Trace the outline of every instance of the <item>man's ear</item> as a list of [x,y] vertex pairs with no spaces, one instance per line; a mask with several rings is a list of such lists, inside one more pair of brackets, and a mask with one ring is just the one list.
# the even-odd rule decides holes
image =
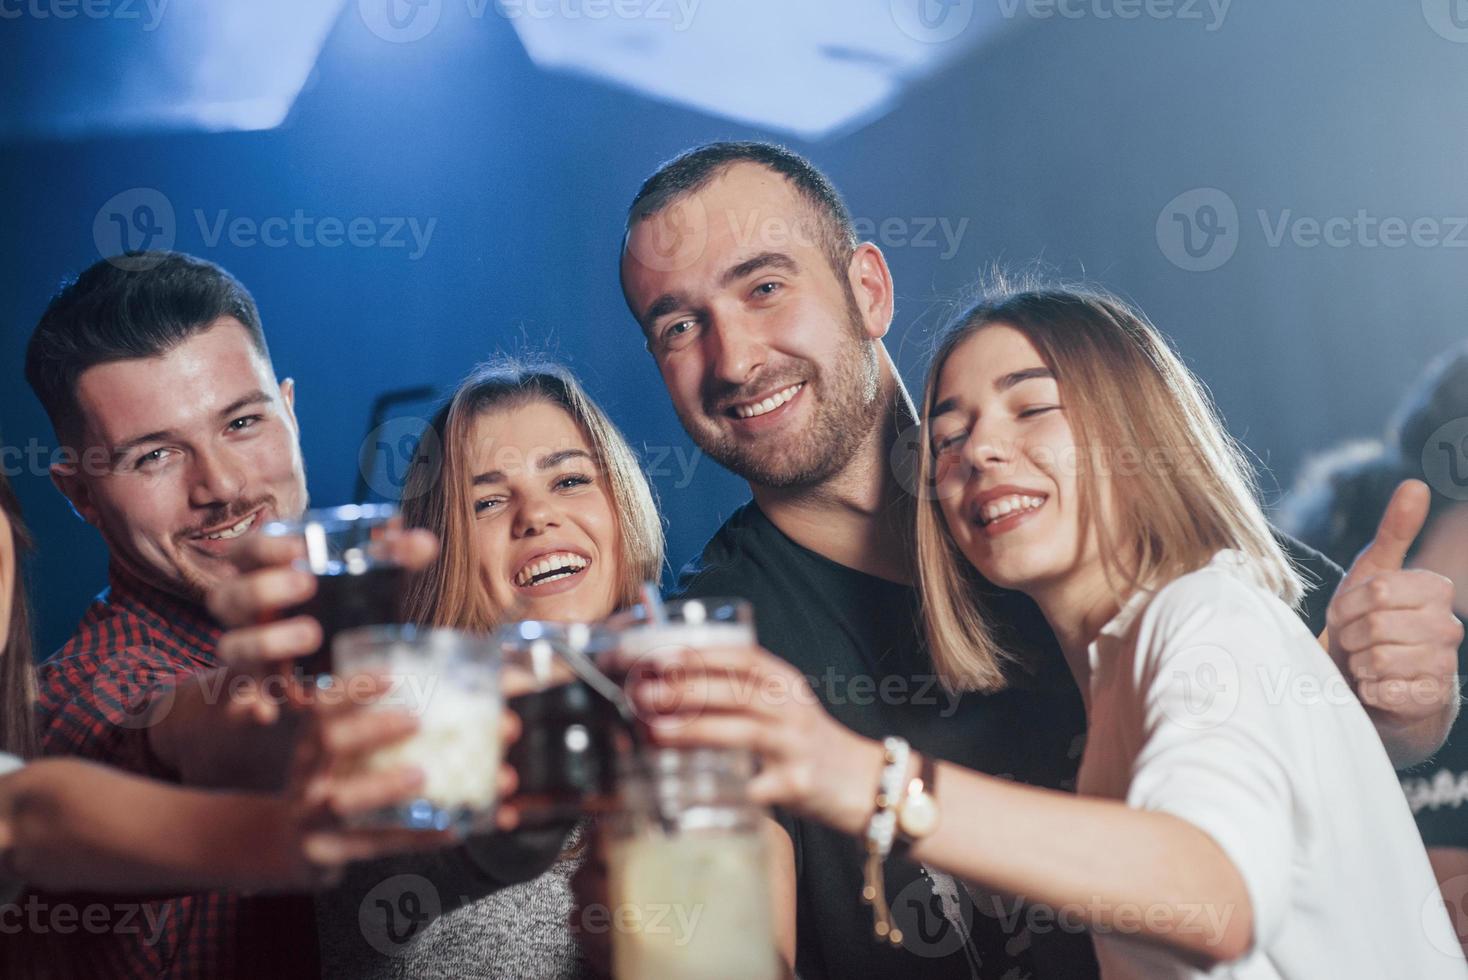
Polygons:
[[848,267],[849,284],[861,314],[866,333],[873,341],[884,337],[891,325],[894,308],[893,282],[890,270],[881,250],[874,243],[864,242],[856,247]]
[[279,386],[280,395],[286,409],[286,413],[294,427],[299,431],[299,425],[294,410],[294,397],[295,387],[293,378],[288,377],[280,381]]
[[76,515],[87,523],[98,527],[97,513],[85,475],[79,471],[74,452],[67,450],[62,454],[67,458],[63,461],[52,463],[49,468],[49,475],[54,486],[69,502]]

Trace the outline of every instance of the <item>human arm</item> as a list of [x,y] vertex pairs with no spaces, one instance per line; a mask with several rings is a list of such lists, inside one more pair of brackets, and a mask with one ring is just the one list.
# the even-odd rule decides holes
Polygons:
[[[350,818],[410,797],[421,785],[421,773],[408,769],[365,773],[357,762],[364,754],[411,733],[417,725],[411,717],[342,702],[313,708],[309,730],[297,753],[289,792],[283,796],[198,790],[173,786],[79,759],[53,758],[36,761],[0,779],[0,858],[8,875],[50,890],[117,890],[146,893],[213,888],[299,890],[325,883],[349,862],[407,850],[442,847],[450,841],[444,835],[391,829],[354,831],[345,825]],[[504,734],[514,736],[513,718]]]
[[[1205,965],[1238,958],[1250,948],[1254,933],[1251,897],[1232,861],[1207,832],[1174,814],[1133,808],[1118,801],[1084,798],[1022,786],[945,764],[940,766],[936,785],[944,818],[937,832],[920,842],[911,856],[989,889],[1055,907],[1089,928],[1131,933]],[[779,805],[859,838],[871,816],[882,756],[881,745],[843,728],[825,713],[798,672],[770,654],[756,649],[703,652],[695,663],[681,663],[676,691],[659,686],[669,681],[646,681],[635,693],[645,711],[672,712],[652,729],[662,744],[740,746],[757,750],[764,765],[750,788],[757,801]],[[976,819],[984,833],[973,833]]]

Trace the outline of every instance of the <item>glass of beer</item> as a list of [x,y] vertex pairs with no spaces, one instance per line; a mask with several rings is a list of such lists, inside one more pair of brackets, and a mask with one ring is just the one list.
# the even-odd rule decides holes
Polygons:
[[364,826],[400,826],[414,829],[453,830],[463,834],[492,828],[502,750],[500,734],[501,708],[499,652],[491,639],[459,631],[408,626],[376,626],[346,630],[336,638],[334,657],[335,696],[352,697],[357,677],[366,676],[388,680],[388,691],[373,703],[373,710],[404,710],[418,719],[420,728],[407,738],[373,752],[362,765],[370,771],[415,766],[425,774],[423,789],[419,797],[363,818]]
[[317,592],[305,602],[282,613],[284,617],[308,615],[318,620],[322,629],[322,644],[314,653],[297,661],[297,672],[310,681],[331,673],[333,639],[341,632],[362,626],[399,624],[406,572],[389,554],[383,538],[393,525],[398,511],[390,504],[344,506],[309,511],[298,521],[271,522],[262,531],[269,536],[298,538],[304,546],[304,555],[295,565],[316,575]]
[[[615,797],[619,756],[630,748],[630,727],[606,693],[595,689],[583,676],[600,674],[595,664],[615,640],[614,634],[586,624],[525,621],[505,625],[498,637],[504,672],[502,682],[508,706],[522,721],[522,735],[508,751],[508,760],[520,778],[515,800],[523,823],[534,826],[573,818],[609,805]],[[621,695],[613,682],[602,679],[614,695]],[[578,658],[579,671],[572,664],[571,657]]]
[[612,908],[614,980],[638,980],[649,977],[677,977],[683,980],[777,980],[783,973],[774,936],[774,914],[762,817],[766,811],[750,803],[745,789],[754,769],[749,755],[715,750],[646,749],[623,772],[619,810],[606,821],[609,900]]

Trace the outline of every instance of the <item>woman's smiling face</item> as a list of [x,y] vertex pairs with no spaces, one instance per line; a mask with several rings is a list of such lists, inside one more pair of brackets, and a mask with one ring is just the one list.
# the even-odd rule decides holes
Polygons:
[[616,607],[621,576],[619,526],[610,490],[588,437],[567,411],[548,400],[537,399],[514,406],[490,409],[475,419],[468,453],[476,551],[481,579],[494,606],[509,618],[560,621],[594,621],[608,616]]
[[1077,446],[1055,377],[1025,333],[1002,323],[983,327],[954,347],[940,372],[928,427],[939,504],[949,531],[964,556],[987,580],[1002,587],[1030,591],[1071,572],[1093,556],[1094,546],[1082,542],[1076,465]]

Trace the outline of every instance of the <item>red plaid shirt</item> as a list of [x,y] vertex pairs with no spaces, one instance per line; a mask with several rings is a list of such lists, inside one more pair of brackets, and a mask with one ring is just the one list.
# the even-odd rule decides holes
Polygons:
[[[153,694],[184,676],[220,665],[213,654],[222,628],[203,610],[145,585],[113,566],[108,589],[91,604],[71,641],[38,667],[38,708],[44,754],[80,756],[160,779],[177,781],[150,749],[141,709]],[[124,926],[122,914],[112,916],[112,928],[101,931],[78,929],[46,943],[66,963],[53,965],[61,976],[102,980],[225,978],[317,978],[320,972],[311,899],[299,897],[252,897],[223,892],[206,892],[164,900],[137,903],[130,927]],[[117,896],[46,898],[50,904],[121,906]]]

